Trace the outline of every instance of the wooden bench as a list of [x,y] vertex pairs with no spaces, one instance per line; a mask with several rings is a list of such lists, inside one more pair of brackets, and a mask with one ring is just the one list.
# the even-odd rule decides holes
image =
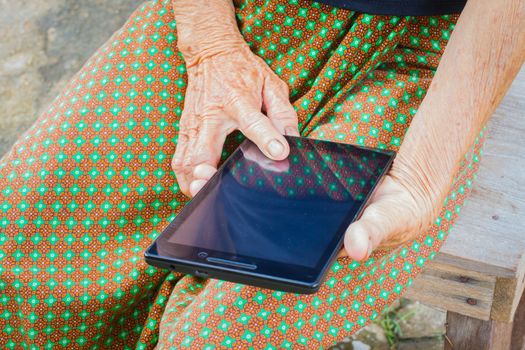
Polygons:
[[488,135],[477,179],[474,184],[473,191],[463,208],[460,216],[442,250],[415,281],[406,293],[406,297],[420,301],[426,304],[447,310],[447,336],[445,340],[445,349],[466,350],[472,349],[515,350],[525,349],[525,252],[525,66],[514,81],[508,93],[490,121],[488,127]]

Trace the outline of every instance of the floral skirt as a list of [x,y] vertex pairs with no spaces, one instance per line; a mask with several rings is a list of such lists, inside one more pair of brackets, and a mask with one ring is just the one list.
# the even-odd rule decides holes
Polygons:
[[[297,295],[211,279],[202,279],[148,266],[143,259],[143,251],[189,201],[180,191],[169,163],[174,153],[187,82],[184,59],[177,49],[177,35],[171,2],[166,0],[145,2],[117,32],[90,59],[47,110],[0,161],[0,343],[7,348],[79,348],[102,349],[158,348],[221,349],[327,348],[372,321],[407,289],[427,262],[433,258],[442,245],[470,188],[477,167],[482,138],[468,151],[440,212],[431,228],[395,251],[377,251],[364,263],[341,257],[333,266],[318,294]],[[239,28],[250,47],[290,86],[291,100],[298,113],[302,136],[397,150],[427,90],[458,16],[420,17],[375,16],[339,9],[304,0],[256,1],[235,3]],[[235,133],[227,139],[223,156],[227,156],[239,143],[243,136]]]

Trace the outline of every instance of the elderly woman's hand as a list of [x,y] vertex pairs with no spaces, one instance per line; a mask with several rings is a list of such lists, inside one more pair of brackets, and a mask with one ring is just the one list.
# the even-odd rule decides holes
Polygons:
[[389,173],[380,184],[364,211],[359,220],[350,225],[346,232],[344,241],[345,249],[342,255],[348,255],[357,260],[362,260],[368,257],[375,248],[394,248],[407,241],[413,239],[428,228],[439,213],[443,195],[448,190],[448,186],[442,186],[439,181],[433,181],[432,172],[425,173],[430,162],[424,159],[416,160],[406,157],[401,152],[396,159]]
[[289,147],[283,134],[299,136],[296,112],[289,101],[288,86],[267,65],[261,58],[252,53],[238,30],[231,2],[211,0],[203,7],[197,2],[174,0],[174,14],[177,22],[178,46],[186,61],[188,80],[183,112],[179,125],[178,141],[172,165],[182,192],[188,195],[195,195],[216,171],[226,136],[235,130],[240,130],[244,135],[255,143],[266,156],[275,160],[282,160],[288,156]]
[[287,157],[290,148],[282,134],[297,135],[297,114],[289,101],[288,87],[279,77],[274,74],[262,59],[252,53],[247,46],[242,49],[228,52],[219,52],[187,67],[188,81],[183,113],[179,125],[178,143],[172,163],[179,185],[183,193],[193,195],[198,192],[215,171],[220,158],[226,136],[237,129],[256,144],[265,155],[275,160],[281,160]]
[[[481,130],[501,100],[513,79],[522,66],[525,56],[525,33],[522,29],[524,20],[523,11],[525,1],[506,1],[496,2],[487,0],[467,3],[456,26],[427,93],[417,112],[405,137],[391,170],[359,220],[350,225],[345,236],[345,251],[351,257],[357,260],[365,259],[376,247],[393,247],[413,239],[426,231],[438,216],[453,181],[467,152],[473,145]],[[481,28],[478,24],[498,19],[496,25]]]

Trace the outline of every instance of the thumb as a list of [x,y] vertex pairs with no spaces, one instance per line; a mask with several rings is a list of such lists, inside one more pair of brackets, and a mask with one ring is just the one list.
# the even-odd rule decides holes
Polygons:
[[365,209],[360,219],[351,224],[345,232],[344,242],[344,246],[348,256],[356,260],[360,261],[368,258],[373,250],[386,241],[393,244],[400,244],[409,238],[415,227],[414,223],[418,222],[418,217],[411,206],[411,202],[405,198],[404,194],[398,193],[391,194],[387,193],[374,199]]
[[370,239],[369,231],[364,222],[358,221],[351,224],[345,233],[344,242],[345,251],[348,256],[355,260],[360,261],[368,258],[371,253],[373,248]]

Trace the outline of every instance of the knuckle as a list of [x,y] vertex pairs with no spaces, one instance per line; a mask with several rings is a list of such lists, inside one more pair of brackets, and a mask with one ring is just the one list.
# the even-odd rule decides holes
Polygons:
[[213,166],[208,163],[200,163],[200,164],[196,166],[193,170],[193,177],[196,178],[210,177],[213,172]]
[[223,102],[225,108],[232,107],[236,107],[240,109],[244,107],[244,104],[241,99],[239,95],[235,93],[230,93],[226,96],[225,97]]
[[[195,124],[194,120],[189,120],[189,117],[188,119],[183,121],[181,120],[179,123],[179,129],[178,133],[180,139],[181,136],[186,142],[187,140],[191,134],[191,130],[195,128]],[[195,118],[192,114],[191,118]]]
[[189,135],[187,129],[188,128],[182,127],[181,126],[177,136],[177,145],[184,144],[182,143],[187,143],[189,139]]
[[180,119],[180,123],[187,123],[193,118],[194,114],[194,104],[188,96],[186,93],[186,97],[184,99],[184,104]]
[[184,135],[189,139],[193,138],[194,137],[198,134],[199,128],[197,125],[190,125],[192,126],[187,126],[184,131]]
[[242,118],[244,122],[243,129],[247,131],[259,131],[263,129],[264,129],[264,122],[261,117],[257,114],[253,113],[249,114]]
[[218,113],[216,112],[223,110],[223,104],[220,98],[219,97],[215,97],[213,98],[208,100],[201,105],[198,110],[198,115],[202,118],[209,115],[214,115]]
[[[397,211],[398,210],[393,210],[394,206],[392,206],[384,202],[382,203],[375,203],[375,205],[372,205],[366,209],[366,221],[375,227],[382,227],[383,229],[377,231],[383,234],[397,232],[404,229],[402,222],[404,220],[402,216],[404,214]],[[376,229],[371,231],[376,232]],[[378,238],[384,238],[383,236]]]
[[219,121],[223,119],[223,117],[214,110],[215,111],[209,111],[209,112],[202,115],[202,124],[205,125],[214,125],[218,123]]
[[277,120],[294,122],[296,125],[298,122],[298,118],[294,108],[290,106],[283,106],[283,108],[282,108],[276,112],[273,113],[271,117]]
[[383,222],[386,220],[384,219],[389,219],[387,215],[386,217],[383,211],[383,210],[376,205],[370,205],[366,210],[366,215],[368,220],[375,222]]
[[178,123],[179,133],[179,134],[183,134],[186,129],[188,125],[188,120],[187,122],[188,117],[184,118],[181,117],[181,118]]
[[270,85],[274,91],[274,93],[281,95],[286,95],[286,97],[288,97],[289,91],[289,87],[287,83],[273,72],[268,73],[271,75],[269,77]]
[[173,158],[171,162],[171,166],[174,171],[176,174],[180,172],[182,164],[179,159]]
[[177,163],[179,164],[172,164],[172,167],[175,174],[176,179],[180,182],[184,179],[185,172],[182,163]]
[[282,93],[286,94],[286,97],[288,97],[289,92],[289,88],[288,84],[281,79],[280,78],[276,78],[278,81],[278,85]]
[[194,161],[194,157],[193,154],[187,154],[182,161],[181,170],[185,173],[186,173],[190,170],[189,169],[193,168]]

